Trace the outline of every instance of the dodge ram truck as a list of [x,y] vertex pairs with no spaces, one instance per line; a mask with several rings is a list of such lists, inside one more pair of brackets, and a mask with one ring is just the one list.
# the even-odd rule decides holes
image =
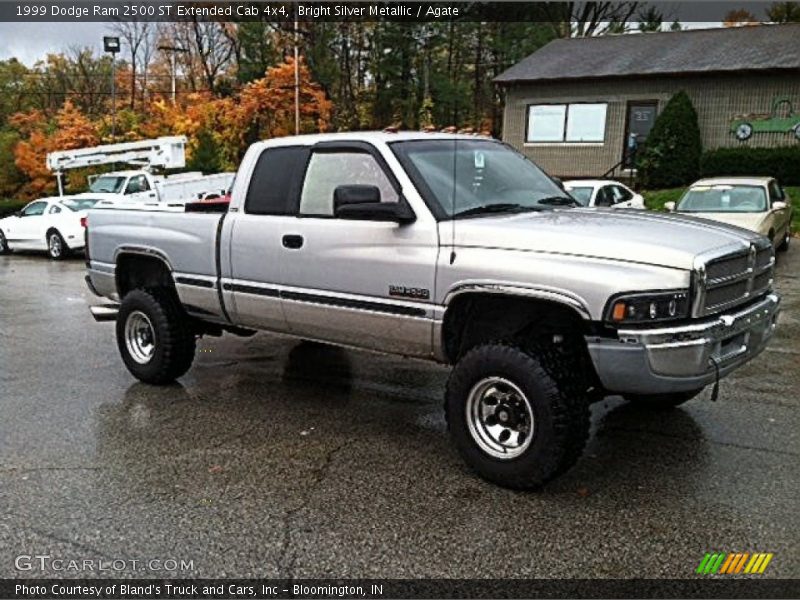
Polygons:
[[171,210],[94,209],[88,216],[86,281],[93,292],[112,301],[91,308],[97,320],[115,320],[118,347],[126,367],[139,380],[153,384],[170,383],[191,368],[198,336],[267,331],[316,341],[430,360],[453,365],[445,391],[445,412],[452,439],[463,458],[481,477],[518,490],[536,487],[569,469],[581,454],[589,433],[589,404],[608,395],[620,395],[633,402],[661,408],[682,404],[712,384],[715,398],[720,379],[762,351],[775,330],[781,300],[773,290],[774,251],[767,237],[731,226],[678,215],[582,209],[553,179],[512,148],[493,139],[449,134],[376,132],[288,137],[256,143],[247,151],[235,180],[231,201],[222,214]]

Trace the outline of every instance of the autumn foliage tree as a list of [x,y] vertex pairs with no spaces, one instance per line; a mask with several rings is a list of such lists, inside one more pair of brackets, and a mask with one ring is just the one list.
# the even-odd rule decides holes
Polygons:
[[[71,103],[68,99],[57,113],[53,121],[48,121],[41,111],[33,110],[26,113],[19,113],[11,117],[10,122],[26,138],[19,140],[14,149],[15,165],[29,179],[21,191],[22,197],[33,197],[55,192],[57,186],[53,174],[46,168],[46,155],[51,151],[81,148],[96,145],[99,141],[96,126]],[[68,184],[79,186],[80,173],[71,173]]]

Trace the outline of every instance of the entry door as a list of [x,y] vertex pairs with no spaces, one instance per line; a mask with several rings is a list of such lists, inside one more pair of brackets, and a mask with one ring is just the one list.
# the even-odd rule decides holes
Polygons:
[[438,234],[433,219],[420,219],[410,224],[342,219],[334,217],[333,192],[340,185],[370,185],[378,187],[383,202],[404,202],[398,185],[375,148],[365,149],[356,142],[354,146],[324,146],[313,151],[309,160],[299,203],[299,219],[284,231],[284,249],[280,260],[284,282],[283,307],[292,333],[303,337],[324,339],[350,345],[411,355],[429,356],[431,352],[434,278],[438,249]]
[[[635,101],[628,103],[626,130],[625,138],[623,141],[623,150],[624,164],[626,168],[631,168],[634,166],[635,156],[641,152],[649,134],[654,124],[657,113],[657,101]],[[633,139],[635,146],[631,143]]]

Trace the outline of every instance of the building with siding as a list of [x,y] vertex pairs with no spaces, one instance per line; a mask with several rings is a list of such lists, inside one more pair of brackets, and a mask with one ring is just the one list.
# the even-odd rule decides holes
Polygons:
[[639,153],[658,113],[676,92],[686,90],[697,111],[704,149],[735,146],[770,147],[800,143],[800,24],[788,24],[560,39],[551,42],[495,78],[505,89],[506,100],[502,138],[554,175],[562,177],[600,177],[617,165],[618,171],[631,166],[633,150]]

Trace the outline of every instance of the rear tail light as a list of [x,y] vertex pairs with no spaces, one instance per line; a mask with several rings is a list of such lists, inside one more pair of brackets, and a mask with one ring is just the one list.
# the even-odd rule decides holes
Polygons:
[[81,227],[85,228],[88,227],[88,217],[81,217],[80,219],[80,223]]

